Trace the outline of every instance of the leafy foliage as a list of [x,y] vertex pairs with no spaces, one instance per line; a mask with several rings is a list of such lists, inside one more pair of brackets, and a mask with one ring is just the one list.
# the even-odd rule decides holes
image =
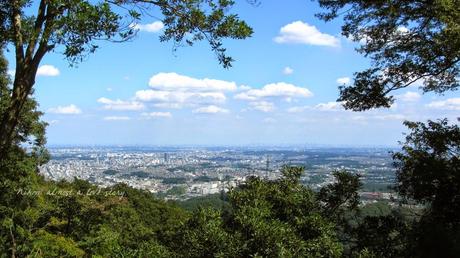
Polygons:
[[[48,160],[49,156],[44,146],[46,139],[44,133],[46,123],[40,120],[41,112],[37,111],[37,104],[34,99],[28,97],[23,110],[19,115],[20,121],[16,129],[12,138],[13,142],[8,151],[0,159],[0,190],[1,194],[0,203],[0,241],[9,244],[0,246],[0,253],[14,253],[25,247],[20,245],[32,235],[29,231],[31,225],[37,218],[37,210],[35,209],[38,199],[32,194],[18,194],[18,192],[27,191],[34,193],[37,189],[37,184],[41,181],[36,173],[39,166]],[[0,116],[4,113],[11,100],[10,97],[11,88],[9,75],[7,73],[7,63],[3,56],[4,55],[0,55]]]
[[416,239],[414,245],[414,251],[431,255],[439,255],[439,249],[445,257],[455,255],[459,252],[458,243],[460,239],[460,201],[459,197],[460,191],[460,130],[458,125],[451,125],[445,120],[430,121],[426,124],[418,122],[404,122],[412,132],[406,138],[402,152],[394,154],[398,182],[396,188],[402,196],[426,205],[426,210],[416,228]]
[[324,213],[328,216],[339,216],[343,215],[345,211],[352,211],[358,208],[360,202],[358,192],[362,185],[359,179],[361,177],[358,175],[353,175],[345,171],[337,171],[333,173],[337,181],[336,183],[328,185],[320,189],[318,198],[324,203]]
[[231,214],[232,222],[232,227],[238,230],[245,242],[244,256],[256,255],[263,256],[304,257],[336,257],[341,255],[341,246],[336,237],[333,222],[322,216],[320,205],[314,192],[300,183],[300,177],[304,169],[300,167],[285,167],[282,171],[283,177],[274,181],[265,181],[258,178],[252,178],[244,185],[229,193],[229,199],[233,209]]
[[342,34],[346,37],[361,42],[358,52],[371,59],[372,63],[371,68],[355,73],[354,83],[350,86],[341,85],[339,101],[344,101],[346,108],[359,111],[380,107],[389,107],[395,99],[389,94],[395,90],[403,88],[413,84],[419,80],[423,81],[422,91],[441,93],[459,88],[460,62],[460,2],[456,0],[424,1],[415,1],[393,0],[388,1],[372,0],[340,0],[336,1],[324,0],[319,0],[319,4],[328,11],[318,14],[321,19],[328,21],[338,17],[343,17]]

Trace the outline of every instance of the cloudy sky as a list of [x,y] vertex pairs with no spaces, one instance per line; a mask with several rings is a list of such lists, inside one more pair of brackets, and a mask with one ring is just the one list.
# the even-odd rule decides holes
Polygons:
[[[45,113],[44,119],[50,124],[48,128],[48,140],[50,144],[75,144],[184,145],[311,144],[371,146],[376,145],[393,146],[403,139],[404,128],[401,122],[405,120],[423,120],[447,117],[454,120],[460,110],[460,94],[453,92],[444,95],[424,94],[415,86],[396,92],[397,98],[396,104],[392,108],[360,112],[345,111],[336,100],[338,96],[338,85],[350,84],[353,73],[367,67],[369,62],[355,52],[357,44],[341,36],[339,21],[326,24],[313,16],[319,9],[315,2],[301,0],[292,0],[284,4],[273,1],[263,1],[257,8],[241,0],[233,9],[254,28],[254,36],[247,40],[225,42],[231,56],[236,59],[233,68],[227,70],[219,66],[215,56],[204,43],[182,48],[173,53],[173,43],[160,43],[158,38],[163,27],[161,22],[152,18],[144,19],[142,24],[135,25],[139,30],[137,38],[132,42],[120,44],[101,42],[99,50],[76,68],[71,68],[58,52],[49,54],[43,61],[37,75],[35,95]],[[12,71],[14,64],[11,51],[8,55]]]

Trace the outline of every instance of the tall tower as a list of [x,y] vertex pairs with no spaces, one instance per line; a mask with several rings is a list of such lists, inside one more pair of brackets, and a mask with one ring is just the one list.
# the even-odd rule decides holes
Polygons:
[[266,170],[265,168],[266,172],[265,170],[266,174],[266,178],[269,179],[270,177],[269,169],[270,163],[270,157],[271,156],[267,155],[266,164]]
[[220,197],[222,201],[222,205],[221,207],[222,211],[224,208],[225,196],[225,192],[224,175],[220,173],[219,173],[218,177],[220,184]]
[[169,157],[168,153],[164,153],[164,164],[168,164],[169,162]]

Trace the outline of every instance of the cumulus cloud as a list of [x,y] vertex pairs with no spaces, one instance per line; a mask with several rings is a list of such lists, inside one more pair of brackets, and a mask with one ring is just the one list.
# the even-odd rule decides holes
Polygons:
[[351,78],[347,77],[342,77],[340,78],[339,78],[336,80],[337,84],[342,85],[349,85],[351,81]]
[[294,73],[294,70],[290,67],[288,66],[283,69],[283,74],[288,75],[290,75]]
[[192,92],[170,91],[146,90],[136,91],[135,97],[137,100],[147,102],[160,102],[166,103],[170,105],[172,104],[181,107],[185,105],[204,104],[216,104],[225,102],[226,97],[223,93],[219,92]]
[[134,29],[147,32],[154,32],[152,33],[158,32],[164,28],[164,24],[160,21],[156,21],[148,24],[133,24],[130,26]]
[[202,79],[198,79],[182,75],[175,73],[158,73],[150,78],[149,82],[149,86],[155,89],[164,90],[178,90],[182,91],[205,92],[216,92],[233,91],[237,90],[237,86],[235,82],[231,82],[220,80],[206,78]]
[[178,103],[156,103],[152,105],[157,108],[168,109],[180,109],[184,107],[184,104]]
[[296,21],[281,27],[279,36],[275,37],[274,41],[278,43],[282,43],[303,44],[334,47],[339,47],[340,43],[339,39],[331,35],[320,32],[316,27],[308,24],[301,21]]
[[229,110],[213,105],[208,106],[199,108],[198,108],[192,111],[193,113],[206,114],[210,114],[225,113],[229,113]]
[[135,95],[135,100],[142,102],[152,102],[152,105],[159,108],[174,108],[193,107],[207,105],[213,105],[220,104],[226,101],[227,98],[224,92],[245,90],[247,86],[242,86],[238,87],[236,83],[227,81],[206,78],[202,79],[199,79],[174,73],[158,73],[150,78],[149,83],[150,89],[137,91]]
[[449,99],[438,101],[434,101],[426,105],[428,108],[444,110],[460,110],[460,98],[449,98]]
[[292,107],[286,110],[290,113],[296,113],[303,112],[308,110],[325,111],[341,111],[345,110],[343,107],[343,103],[341,102],[328,102],[324,103],[320,103],[314,106],[298,106]]
[[306,88],[298,87],[294,85],[282,82],[276,83],[266,85],[260,89],[252,89],[245,92],[240,93],[234,96],[236,99],[247,100],[252,100],[250,101],[257,100],[262,98],[271,97],[285,97],[283,98],[291,97],[295,98],[298,97],[302,97],[304,98],[313,96],[312,92]]
[[38,68],[36,76],[58,76],[60,73],[60,71],[55,67],[51,65],[43,65]]
[[270,102],[264,101],[259,101],[257,102],[250,102],[249,104],[251,107],[251,109],[260,111],[265,112],[270,112],[274,110],[275,108],[274,104]]
[[397,100],[398,99],[405,102],[414,102],[418,101],[421,97],[420,93],[409,91],[405,93],[397,96]]
[[141,110],[145,108],[144,104],[136,101],[123,101],[119,99],[115,100],[113,100],[103,97],[101,97],[96,101],[102,104],[104,104],[103,108],[107,110],[128,111],[136,111]]
[[103,120],[110,121],[126,121],[131,119],[130,117],[124,116],[106,116],[108,117],[104,117]]
[[152,112],[148,113],[142,113],[141,116],[147,118],[168,118],[172,117],[172,114],[169,112]]
[[61,106],[50,108],[48,110],[49,113],[59,114],[72,115],[77,114],[81,114],[82,112],[76,105],[72,104],[71,104],[67,106]]
[[344,110],[342,102],[329,102],[325,103],[320,103],[316,105],[315,105],[314,109],[316,110],[325,111],[340,111]]

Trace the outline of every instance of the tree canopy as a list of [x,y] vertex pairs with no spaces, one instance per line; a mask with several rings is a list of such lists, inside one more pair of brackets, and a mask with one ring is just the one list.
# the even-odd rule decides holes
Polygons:
[[432,92],[441,93],[459,88],[460,68],[460,1],[454,0],[425,1],[421,0],[414,1],[394,0],[386,1],[374,0],[319,0],[319,4],[327,11],[316,15],[327,22],[338,17],[343,18],[342,34],[346,37],[361,43],[358,52],[371,59],[371,67],[363,71],[355,73],[353,85],[341,85],[339,101],[343,101],[346,108],[358,111],[381,107],[389,107],[394,101],[394,97],[391,93],[397,90],[416,84],[421,84],[420,88],[425,92]]
[[449,124],[447,119],[436,121],[429,121],[425,124],[418,122],[404,122],[411,132],[406,138],[402,152],[394,154],[397,177],[396,188],[402,197],[423,204],[426,208],[419,223],[415,226],[416,235],[413,252],[422,255],[435,256],[440,255],[446,257],[457,255],[460,250],[458,243],[460,239],[460,189],[460,128],[456,125]]

